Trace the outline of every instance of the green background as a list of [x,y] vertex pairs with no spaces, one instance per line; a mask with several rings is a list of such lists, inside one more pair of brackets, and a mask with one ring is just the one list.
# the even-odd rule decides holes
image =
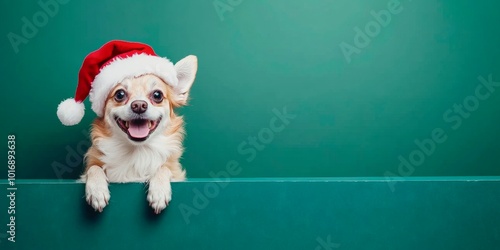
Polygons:
[[[500,91],[493,93],[455,130],[442,118],[445,112],[474,93],[480,75],[500,81],[500,57],[499,4],[494,1],[401,1],[402,11],[391,19],[359,54],[353,54],[351,63],[347,62],[339,46],[343,42],[353,44],[356,26],[362,29],[375,18],[369,12],[386,9],[389,1],[317,0],[309,1],[285,0],[263,1],[245,1],[233,7],[220,18],[212,1],[72,1],[59,5],[59,9],[38,32],[15,52],[8,38],[9,31],[22,36],[23,16],[30,20],[42,9],[36,1],[1,1],[0,43],[2,67],[0,67],[2,120],[0,126],[5,142],[8,134],[16,134],[17,178],[77,178],[82,171],[81,156],[88,143],[88,128],[94,116],[87,101],[87,113],[79,125],[72,127],[62,126],[55,115],[58,102],[73,95],[80,66],[86,55],[113,38],[149,43],[159,55],[168,57],[175,62],[191,53],[199,57],[199,71],[192,89],[190,105],[178,111],[185,115],[187,132],[186,149],[182,162],[190,177],[210,177],[209,173],[224,170],[229,161],[236,160],[244,169],[237,177],[287,177],[384,176],[388,171],[398,175],[399,155],[407,158],[417,147],[414,141],[430,138],[433,129],[442,128],[448,138],[407,175],[418,176],[500,175],[500,135],[497,130],[500,119]],[[268,126],[275,108],[280,110],[284,108],[296,116],[284,130],[275,134],[273,140],[249,162],[247,156],[238,152],[238,145]],[[53,165],[64,166],[73,172],[55,172]],[[76,152],[76,163],[67,160],[68,150]]]
[[[227,182],[217,182],[210,179],[200,179],[179,183],[172,183],[173,199],[167,208],[159,215],[155,215],[146,200],[144,185],[136,183],[110,184],[111,201],[102,213],[94,212],[82,197],[85,187],[72,181],[42,180],[16,182],[16,243],[9,242],[4,230],[0,231],[0,248],[16,250],[48,249],[53,250],[84,249],[177,249],[252,250],[256,249],[339,250],[444,250],[498,250],[500,245],[500,180],[494,177],[445,177],[413,177],[401,182],[387,182],[374,178],[321,178],[237,179]],[[0,216],[2,225],[10,222],[7,212],[1,212]],[[8,208],[8,199],[0,199],[0,208]],[[8,187],[7,181],[0,181],[0,191]],[[388,188],[388,184],[396,185],[394,193]],[[332,243],[330,247],[323,247],[326,241]]]

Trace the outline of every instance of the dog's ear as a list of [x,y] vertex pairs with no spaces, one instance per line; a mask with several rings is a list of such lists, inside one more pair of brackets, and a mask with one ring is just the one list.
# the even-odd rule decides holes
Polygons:
[[189,91],[195,79],[196,74],[198,65],[197,57],[193,55],[190,55],[178,61],[175,65],[175,69],[177,74],[178,82],[178,86],[174,87],[175,97],[175,101],[180,105],[185,105],[187,102]]

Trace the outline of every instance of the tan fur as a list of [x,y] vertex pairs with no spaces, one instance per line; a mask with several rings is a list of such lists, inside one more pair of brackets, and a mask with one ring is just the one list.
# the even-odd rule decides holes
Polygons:
[[[170,118],[171,120],[168,127],[163,132],[164,135],[170,135],[182,142],[184,138],[184,121],[182,116],[177,116],[174,111],[174,109],[182,105],[173,101],[173,89],[155,76],[151,75],[145,75],[137,78],[133,79],[134,83],[128,91],[131,95],[127,98],[129,99],[134,97],[134,93],[144,92],[149,90],[146,83],[152,78],[156,78],[158,85],[154,87],[160,88],[165,95],[163,102],[159,104],[153,103],[153,105],[165,105],[166,101],[170,107]],[[111,133],[109,130],[109,126],[103,117],[97,117],[92,124],[91,137],[92,144],[85,156],[86,162],[85,175],[92,166],[102,167],[105,163],[100,160],[103,154],[95,145],[100,139],[111,137]],[[185,180],[186,174],[179,162],[184,148],[180,148],[178,152],[172,154],[163,165],[163,167],[167,167],[172,173],[172,178],[178,181]],[[111,108],[122,105],[129,105],[128,100],[121,103],[115,102],[113,95],[118,89],[123,88],[123,84],[119,83],[109,94],[106,101],[105,112],[108,112]]]
[[[91,136],[92,145],[86,154],[86,166],[82,179],[86,184],[86,201],[97,211],[102,211],[109,203],[110,196],[108,182],[146,182],[148,186],[147,200],[155,213],[159,213],[168,206],[172,196],[171,182],[185,180],[186,174],[179,161],[183,153],[184,123],[182,116],[177,116],[174,111],[175,108],[185,105],[189,96],[189,90],[194,81],[197,69],[197,58],[193,56],[186,56],[174,65],[178,82],[174,85],[169,85],[156,76],[149,74],[123,80],[110,91],[104,103],[103,116],[96,118],[92,125]],[[157,91],[161,91],[163,98],[158,98]]]

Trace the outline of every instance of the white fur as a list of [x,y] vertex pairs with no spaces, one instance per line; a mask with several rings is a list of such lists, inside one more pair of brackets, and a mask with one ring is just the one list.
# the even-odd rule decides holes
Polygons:
[[[103,164],[98,175],[97,170],[89,171],[98,166],[93,166],[82,176],[82,180],[87,181],[87,201],[97,210],[101,211],[109,199],[109,190],[107,197],[104,189],[103,180],[107,191],[107,182],[149,182],[149,187],[147,199],[156,213],[160,213],[167,206],[171,199],[171,188],[170,183],[173,175],[172,171],[182,171],[183,168],[171,170],[167,164],[180,164],[168,162],[169,157],[175,154],[176,160],[182,153],[182,135],[176,132],[170,135],[164,134],[170,122],[170,105],[153,105],[149,99],[150,91],[136,91],[140,93],[133,93],[127,102],[138,100],[148,102],[148,110],[142,114],[137,114],[131,111],[130,105],[121,105],[117,107],[111,105],[105,108],[104,101],[112,88],[120,81],[125,88],[139,79],[133,79],[129,77],[125,77],[113,84],[93,86],[91,98],[93,110],[101,117],[105,112],[104,122],[110,133],[109,137],[105,136],[94,139],[93,146],[100,152],[99,159]],[[175,68],[171,64],[174,74],[168,74],[169,77],[173,76],[175,80],[174,91],[179,104],[185,104],[188,96],[188,92],[194,80],[197,69],[197,57],[189,56],[176,63]],[[116,118],[126,121],[134,119],[144,119],[157,121],[161,119],[155,130],[149,136],[146,141],[138,142],[129,139],[127,133],[123,132],[116,122]],[[145,76],[156,80],[150,81],[148,88],[153,89],[158,79],[152,76]],[[165,79],[160,75],[153,73],[169,84],[173,83]],[[101,190],[94,194],[89,190]],[[182,172],[179,178],[183,178],[186,173]],[[116,62],[105,68],[107,69]]]
[[161,167],[158,171],[149,181],[149,187],[148,192],[147,199],[151,206],[154,210],[156,214],[160,213],[164,209],[165,209],[168,204],[171,200],[172,195],[170,181],[169,181],[172,177],[171,171],[166,167]]
[[102,167],[106,172],[109,182],[146,182],[155,175],[160,168],[167,160],[169,156],[180,148],[181,142],[169,136],[159,134],[148,139],[147,143],[135,145],[131,144],[126,138],[119,136],[114,136],[109,138],[96,141],[96,147],[105,155],[100,159],[104,162],[113,164],[106,164]]
[[102,212],[103,208],[107,205],[110,196],[107,185],[108,182],[116,182],[120,183],[131,182],[149,182],[149,189],[147,198],[151,206],[157,214],[166,208],[171,199],[171,188],[170,183],[172,176],[170,169],[164,165],[172,154],[182,154],[182,142],[177,134],[169,135],[162,134],[170,122],[168,115],[170,111],[169,106],[158,107],[154,107],[150,102],[146,100],[151,107],[142,115],[147,119],[155,120],[162,117],[162,119],[154,132],[150,134],[148,139],[143,142],[134,142],[128,139],[126,135],[116,124],[114,117],[117,115],[122,118],[128,119],[135,114],[130,112],[130,105],[125,105],[120,107],[110,108],[105,118],[106,122],[111,130],[111,137],[103,137],[95,140],[94,145],[103,155],[98,159],[105,163],[102,167],[94,166],[90,167],[81,179],[86,182],[86,190],[87,202],[96,210]]
[[110,197],[106,175],[103,170],[103,169],[98,166],[93,166],[88,169],[86,176],[86,201],[97,211],[102,212],[103,208],[108,204]]
[[178,85],[174,86],[174,90],[176,95],[176,101],[181,102],[179,103],[185,104],[187,100],[188,96],[188,92],[194,82],[197,70],[197,56],[190,55],[177,62],[174,67],[177,73]]
[[85,107],[83,103],[81,102],[76,102],[74,98],[70,98],[63,101],[58,105],[57,114],[57,115],[59,119],[62,123],[63,125],[70,126],[78,124],[80,122],[84,115]]
[[177,86],[178,82],[175,69],[173,63],[166,58],[144,54],[134,54],[133,56],[125,58],[118,58],[112,61],[109,65],[105,66],[95,78],[91,85],[89,97],[92,104],[92,109],[98,116],[102,117],[104,113],[105,100],[110,91],[120,82],[126,78],[135,77],[147,74],[153,74],[157,76],[173,87]]
[[[145,119],[156,120],[162,118],[155,131],[152,132],[147,140],[143,142],[133,142],[128,137],[117,125],[113,117],[117,116],[124,120],[130,120],[137,115],[132,112],[129,105],[125,105],[108,109],[105,119],[111,130],[112,137],[98,139],[94,142],[96,147],[104,154],[100,160],[105,163],[103,167],[107,174],[109,182],[145,182],[154,176],[161,167],[173,153],[182,153],[182,142],[174,135],[167,136],[163,133],[170,121],[169,118],[170,109],[168,105],[158,107],[153,105],[146,96],[136,96],[135,100],[142,100],[148,103],[148,108],[146,112],[140,115]],[[127,85],[129,80],[125,80],[123,84]]]

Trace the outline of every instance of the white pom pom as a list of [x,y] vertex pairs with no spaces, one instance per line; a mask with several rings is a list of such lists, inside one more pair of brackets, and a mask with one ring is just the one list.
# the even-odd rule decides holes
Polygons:
[[81,102],[77,102],[72,98],[70,98],[65,100],[58,105],[57,114],[57,115],[59,119],[64,125],[69,126],[75,125],[79,123],[83,117],[84,115],[85,107],[83,103]]

